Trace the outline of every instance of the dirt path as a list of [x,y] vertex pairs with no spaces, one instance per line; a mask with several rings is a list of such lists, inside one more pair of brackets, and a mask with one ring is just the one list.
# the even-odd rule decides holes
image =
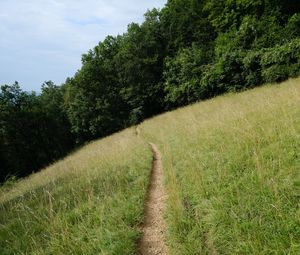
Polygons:
[[153,163],[150,182],[147,198],[145,205],[145,218],[144,223],[142,227],[143,236],[140,241],[139,246],[139,254],[142,255],[167,255],[168,252],[165,240],[166,227],[163,216],[164,216],[166,197],[164,190],[163,179],[163,171],[160,152],[154,144],[150,144],[153,152]]

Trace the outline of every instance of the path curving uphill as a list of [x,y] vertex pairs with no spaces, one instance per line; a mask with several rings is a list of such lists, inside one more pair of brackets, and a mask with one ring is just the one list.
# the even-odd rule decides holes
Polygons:
[[161,155],[158,149],[155,144],[150,144],[153,154],[153,163],[151,175],[149,188],[145,205],[145,219],[142,228],[143,235],[140,241],[139,248],[139,255],[168,255],[168,250],[166,244],[165,238],[166,230],[166,225],[164,219],[165,204],[166,200],[166,195],[164,190],[163,177],[163,169],[161,159]]

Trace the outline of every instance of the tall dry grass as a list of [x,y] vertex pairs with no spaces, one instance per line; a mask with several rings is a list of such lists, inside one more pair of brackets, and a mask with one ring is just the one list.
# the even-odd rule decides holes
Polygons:
[[164,114],[143,123],[140,128],[145,139],[157,143],[162,151],[166,177],[166,184],[169,195],[167,218],[169,230],[169,244],[173,254],[300,254],[300,213],[299,204],[300,193],[299,186],[300,169],[300,79],[292,79],[280,85],[269,85],[239,94],[230,94]]
[[54,254],[133,254],[136,249],[136,242],[140,235],[138,227],[143,218],[144,199],[147,187],[149,174],[151,167],[152,156],[147,144],[136,136],[134,129],[129,129],[105,139],[91,143],[59,162],[38,173],[31,176],[9,187],[2,187],[0,198],[0,254]]
[[109,137],[92,143],[39,173],[13,184],[3,186],[0,190],[0,254],[134,254],[139,233],[138,226],[143,217],[143,205],[150,172],[152,157],[146,141],[151,141],[158,145],[163,155],[166,188],[168,195],[168,208],[166,217],[168,225],[168,243],[172,254],[299,254],[300,246],[300,211],[299,207],[300,187],[300,79],[294,79],[279,85],[271,85],[238,94],[230,94],[164,114],[146,121],[139,126],[138,132],[132,128]]

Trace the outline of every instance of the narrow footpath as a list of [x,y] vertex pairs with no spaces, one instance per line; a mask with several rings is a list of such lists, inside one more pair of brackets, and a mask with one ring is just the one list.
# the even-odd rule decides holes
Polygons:
[[166,225],[164,219],[165,204],[166,200],[166,195],[164,191],[163,176],[163,169],[161,159],[161,155],[158,149],[154,144],[150,144],[152,149],[153,155],[153,163],[149,188],[145,204],[145,216],[144,223],[142,227],[143,236],[142,237],[139,244],[139,255],[168,255],[168,250],[166,244],[166,240],[165,236],[166,232]]

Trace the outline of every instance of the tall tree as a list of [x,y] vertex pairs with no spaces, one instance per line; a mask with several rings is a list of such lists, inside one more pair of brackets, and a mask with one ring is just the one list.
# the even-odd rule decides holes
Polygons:
[[62,104],[62,91],[50,81],[43,86],[42,93],[39,97],[34,93],[27,93],[22,91],[17,82],[10,86],[8,85],[1,86],[0,99],[0,142],[1,172],[0,180],[3,180],[10,175],[24,176],[42,167],[63,156],[73,148],[73,143],[69,128],[68,121],[64,117],[60,107]]
[[109,36],[97,46],[82,57],[82,67],[73,78],[68,79],[66,86],[65,106],[72,126],[72,131],[76,136],[79,143],[103,136],[107,135],[121,128],[126,118],[126,105],[119,96],[120,86],[117,77],[115,64],[113,60],[118,51],[121,39]]
[[160,29],[159,12],[157,9],[153,9],[145,14],[145,22],[141,25],[133,23],[129,25],[127,33],[123,35],[123,40],[122,45],[116,59],[117,65],[116,65],[120,83],[122,87],[122,96],[129,106],[130,111],[129,116],[129,124],[135,124],[144,119],[162,111],[163,107],[163,88],[162,84],[163,62],[165,54],[164,47],[164,43]]

